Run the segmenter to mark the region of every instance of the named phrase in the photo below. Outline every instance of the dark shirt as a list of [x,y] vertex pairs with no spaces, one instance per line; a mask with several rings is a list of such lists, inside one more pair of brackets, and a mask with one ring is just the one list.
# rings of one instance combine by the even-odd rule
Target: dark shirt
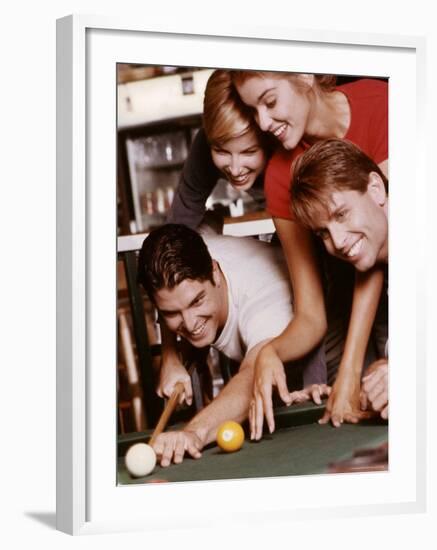
[[[200,128],[195,137],[184,165],[181,175],[167,219],[167,223],[181,223],[195,230],[201,223],[206,210],[205,204],[217,183],[219,179],[223,179],[223,175],[213,163],[210,147],[203,128]],[[257,203],[262,210],[265,205],[263,186],[263,174],[257,178],[252,187],[247,192]]]

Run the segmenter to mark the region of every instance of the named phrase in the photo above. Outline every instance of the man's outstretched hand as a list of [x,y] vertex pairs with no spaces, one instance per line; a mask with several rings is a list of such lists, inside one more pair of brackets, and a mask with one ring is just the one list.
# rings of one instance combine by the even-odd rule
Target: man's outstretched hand
[[185,454],[189,454],[193,458],[197,459],[201,457],[201,451],[204,445],[198,436],[193,432],[184,430],[182,431],[173,431],[162,433],[158,436],[152,446],[157,456],[157,460],[162,467],[168,467],[173,461],[176,465],[182,462]]
[[381,359],[374,362],[368,369],[362,381],[361,393],[360,397],[361,403],[361,407],[363,410],[370,409],[379,413],[383,419],[388,420],[388,363],[387,359]]

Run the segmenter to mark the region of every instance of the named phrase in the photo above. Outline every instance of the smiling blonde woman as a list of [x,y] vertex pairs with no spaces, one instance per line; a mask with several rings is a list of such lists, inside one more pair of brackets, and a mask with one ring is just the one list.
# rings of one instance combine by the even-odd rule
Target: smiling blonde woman
[[254,121],[251,112],[241,100],[232,83],[229,71],[216,69],[209,78],[205,91],[203,117],[203,126],[198,132],[191,146],[189,155],[184,164],[183,170],[167,221],[171,223],[182,223],[194,229],[199,226],[205,213],[205,203],[220,178],[226,178],[235,189],[247,191],[260,206],[264,208],[264,171],[272,149],[271,141],[258,127]]

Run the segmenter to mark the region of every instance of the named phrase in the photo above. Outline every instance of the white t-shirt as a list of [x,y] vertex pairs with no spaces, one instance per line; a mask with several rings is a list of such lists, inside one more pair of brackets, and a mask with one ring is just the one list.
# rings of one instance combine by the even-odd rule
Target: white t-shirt
[[287,268],[281,247],[251,238],[233,237],[201,232],[213,259],[217,261],[226,279],[228,291],[228,315],[226,323],[220,335],[212,345],[228,357],[240,362],[250,349],[263,340],[274,338],[284,330],[293,317],[292,302],[292,295]]

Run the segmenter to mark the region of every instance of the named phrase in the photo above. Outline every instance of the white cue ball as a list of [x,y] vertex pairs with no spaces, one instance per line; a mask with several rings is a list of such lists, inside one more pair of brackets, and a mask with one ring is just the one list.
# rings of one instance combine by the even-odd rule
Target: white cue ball
[[130,474],[135,477],[142,477],[147,475],[152,472],[156,464],[156,454],[151,446],[144,443],[139,443],[131,446],[128,450],[125,457],[125,465]]

